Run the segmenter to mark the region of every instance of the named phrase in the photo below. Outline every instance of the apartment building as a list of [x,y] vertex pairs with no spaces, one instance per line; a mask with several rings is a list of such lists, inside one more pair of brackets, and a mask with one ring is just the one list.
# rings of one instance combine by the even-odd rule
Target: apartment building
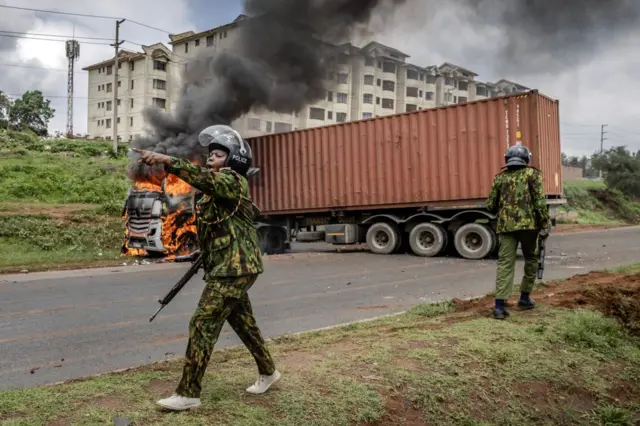
[[[501,80],[495,83],[478,81],[476,73],[458,65],[446,62],[440,65],[419,66],[409,61],[410,56],[394,48],[373,41],[360,47],[348,43],[336,47],[339,59],[335,67],[326,70],[326,92],[324,97],[296,111],[281,113],[255,109],[231,124],[245,137],[319,126],[471,101],[527,90],[525,86],[506,80]],[[119,116],[126,117],[127,124],[132,117],[131,126],[119,128],[119,136],[125,140],[130,140],[132,136],[143,132],[141,112],[142,105],[162,104],[172,110],[176,109],[182,88],[185,74],[192,70],[196,61],[207,61],[221,51],[232,48],[238,35],[238,28],[247,17],[241,14],[231,23],[201,32],[190,31],[170,36],[171,51],[162,44],[147,47],[140,53],[129,52],[123,55],[129,62],[146,60],[146,65],[139,66],[145,73],[134,76],[147,82],[139,84],[145,91],[123,93],[122,98],[137,96],[141,98],[132,105],[140,105],[140,110],[119,107]],[[90,101],[89,116],[89,132],[90,136],[110,137],[112,129],[107,128],[108,111],[105,106],[109,99]],[[100,87],[108,83],[107,62],[90,66],[90,98],[102,94]],[[166,62],[164,75],[157,73],[154,64],[158,61]],[[153,82],[165,78],[161,89]],[[133,71],[122,78],[134,79]]]
[[[144,134],[145,125],[142,113],[145,107],[153,105],[168,110],[174,85],[179,80],[172,52],[168,47],[161,43],[149,46],[143,46],[140,52],[121,50],[118,56],[117,109],[117,124],[118,140],[131,141],[135,136]],[[88,73],[88,133],[90,139],[113,139],[114,73],[115,58],[110,59],[84,68]]]

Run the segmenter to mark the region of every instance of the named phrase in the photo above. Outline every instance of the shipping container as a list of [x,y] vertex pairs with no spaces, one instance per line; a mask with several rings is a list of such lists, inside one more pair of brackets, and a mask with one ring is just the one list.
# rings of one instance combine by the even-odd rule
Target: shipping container
[[488,196],[494,176],[503,167],[505,150],[519,141],[532,151],[534,166],[542,169],[546,194],[551,198],[562,197],[561,160],[558,102],[533,91],[525,93],[418,111],[258,137],[249,140],[254,156],[254,165],[262,170],[251,182],[251,195],[264,215],[287,215],[301,213],[384,209],[429,206],[438,207],[482,203]]

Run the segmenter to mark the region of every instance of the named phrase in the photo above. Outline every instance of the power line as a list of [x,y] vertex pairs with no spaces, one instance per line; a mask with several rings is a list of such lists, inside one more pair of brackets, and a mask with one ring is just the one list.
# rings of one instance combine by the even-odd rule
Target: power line
[[[14,35],[6,34],[0,34],[0,37],[6,37],[20,39],[36,40],[45,41],[59,42],[66,43],[66,40],[51,39],[45,38],[31,37]],[[81,43],[85,44],[102,45],[109,45],[109,43],[85,41],[81,41]]]
[[[44,13],[59,14],[63,15],[85,17],[102,19],[119,20],[124,19],[121,17],[116,17],[101,15],[84,14],[71,12],[66,12],[49,10],[37,9],[16,6],[0,5],[0,8],[3,8],[37,12]],[[155,27],[132,20],[125,19],[126,21],[131,23],[168,34],[172,34],[171,32]]]
[[[34,69],[38,69],[50,71],[55,71],[66,72],[69,70],[64,69],[50,68],[46,67],[28,66],[29,65],[12,64],[0,63],[0,66],[11,67],[23,68]],[[74,73],[82,73],[86,75],[87,71],[77,71]]]
[[90,37],[81,36],[67,35],[48,34],[44,33],[36,33],[20,32],[0,30],[0,33],[7,34],[21,35],[28,36],[38,36],[55,37],[59,37],[67,39],[84,39],[93,40],[112,41],[112,38]]

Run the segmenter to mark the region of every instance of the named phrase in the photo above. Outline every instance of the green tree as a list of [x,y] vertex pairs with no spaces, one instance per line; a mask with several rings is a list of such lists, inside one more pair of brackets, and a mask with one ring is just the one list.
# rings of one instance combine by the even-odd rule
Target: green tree
[[9,110],[11,103],[10,99],[0,90],[0,129],[7,129],[9,124]]
[[624,146],[619,146],[610,149],[601,154],[595,155],[593,159],[593,165],[595,169],[602,170],[608,187],[617,189],[629,196],[640,197],[640,151],[632,153]]
[[56,112],[50,105],[50,100],[45,100],[41,92],[37,90],[25,92],[21,98],[15,100],[9,110],[9,122],[12,127],[25,130],[29,129],[40,136],[46,136],[48,133],[47,127],[49,122]]

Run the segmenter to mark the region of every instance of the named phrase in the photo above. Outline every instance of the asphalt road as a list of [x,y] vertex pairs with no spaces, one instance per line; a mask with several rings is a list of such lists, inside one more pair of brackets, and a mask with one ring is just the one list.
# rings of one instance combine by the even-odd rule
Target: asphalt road
[[[167,292],[188,266],[183,263],[0,276],[0,389],[30,387],[139,365],[182,355],[186,346],[188,321],[203,288],[201,277],[194,278],[162,313],[150,324],[147,319],[159,307],[157,300]],[[267,337],[320,328],[406,310],[416,303],[484,295],[494,289],[495,261],[470,261],[454,258],[420,258],[408,255],[379,256],[364,252],[339,253],[324,244],[309,244],[294,247],[294,254],[266,258],[266,271],[250,292],[258,322]],[[546,279],[562,278],[592,270],[638,262],[640,258],[640,227],[580,233],[554,234],[548,240]],[[217,348],[241,344],[227,325],[220,336]]]

